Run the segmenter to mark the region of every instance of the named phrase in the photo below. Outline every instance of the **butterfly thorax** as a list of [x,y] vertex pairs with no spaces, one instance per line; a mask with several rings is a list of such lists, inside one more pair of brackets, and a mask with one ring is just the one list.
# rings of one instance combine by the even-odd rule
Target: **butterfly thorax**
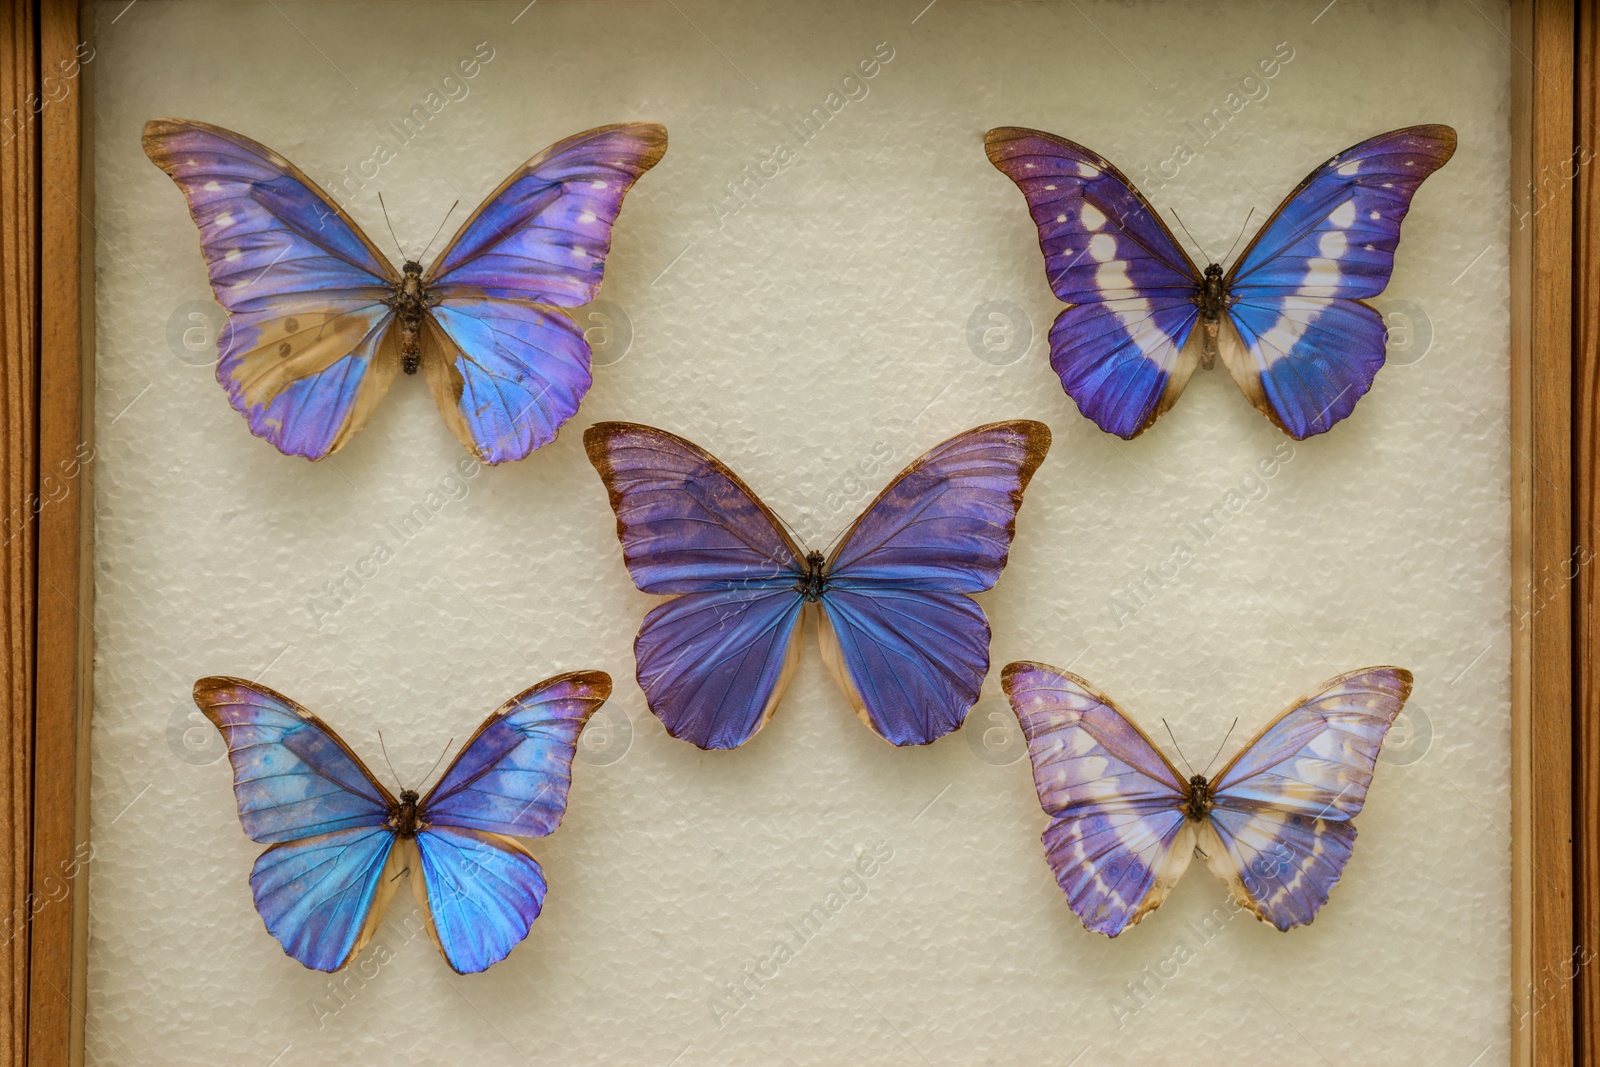
[[1202,820],[1214,806],[1212,786],[1203,775],[1193,775],[1188,782],[1188,794],[1183,810],[1187,817],[1196,821]]
[[422,279],[422,268],[419,262],[406,261],[401,280],[396,283],[390,304],[394,309],[400,329],[400,349],[402,360],[402,370],[407,374],[415,374],[421,364],[421,333],[428,306],[428,293]]
[[819,551],[811,551],[806,558],[806,571],[797,579],[795,589],[802,594],[807,602],[818,602],[827,589],[825,557]]
[[393,809],[388,824],[400,838],[414,838],[422,827],[419,810],[419,794],[412,790],[403,790],[398,805]]
[[1219,264],[1213,263],[1206,267],[1196,302],[1199,306],[1203,340],[1201,359],[1203,367],[1209,370],[1219,352],[1217,338],[1221,320],[1227,306],[1227,295],[1223,280],[1223,269]]

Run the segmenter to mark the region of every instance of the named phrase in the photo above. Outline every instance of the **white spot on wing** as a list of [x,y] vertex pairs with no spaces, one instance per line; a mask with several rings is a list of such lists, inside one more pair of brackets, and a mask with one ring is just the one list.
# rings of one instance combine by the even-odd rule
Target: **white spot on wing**
[[[1080,217],[1085,228],[1093,231],[1101,228],[1106,221],[1106,216],[1091,204],[1085,203],[1081,209]],[[1096,258],[1105,263],[1109,256],[1103,258],[1097,255]]]
[[1362,160],[1357,159],[1343,165],[1336,170],[1339,175],[1348,177],[1356,175],[1359,171]]

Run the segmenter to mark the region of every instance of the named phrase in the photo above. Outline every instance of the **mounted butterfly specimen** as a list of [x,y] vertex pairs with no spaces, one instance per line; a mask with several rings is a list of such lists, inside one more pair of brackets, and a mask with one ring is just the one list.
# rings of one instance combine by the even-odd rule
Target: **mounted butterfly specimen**
[[576,740],[587,719],[609,696],[612,682],[604,673],[590,671],[557,675],[516,696],[485,720],[425,798],[405,789],[396,800],[330,727],[297,703],[263,686],[236,678],[208,677],[195,683],[194,701],[227,741],[240,820],[251,839],[272,846],[257,859],[250,880],[258,912],[286,953],[310,969],[335,972],[353,960],[377,929],[402,874],[407,874],[428,933],[449,965],[458,973],[479,973],[505,957],[528,933],[542,908],[547,886],[539,863],[514,836],[543,837],[557,828],[565,811]]
[[1003,669],[1003,686],[1025,734],[1041,806],[1052,821],[1042,836],[1048,861],[1073,910],[1088,930],[1115,937],[1163,902],[1197,852],[1239,905],[1283,931],[1311,922],[1342,874],[1357,835],[1351,821],[1362,809],[1383,738],[1411,692],[1412,674],[1397,667],[1375,667],[1346,673],[1327,682],[1276,718],[1212,779],[1194,773],[1186,780],[1111,700],[1076,675],[1034,662],[1013,662]]
[[590,348],[579,326],[563,311],[595,299],[623,198],[636,179],[662,159],[668,141],[662,125],[637,123],[596,128],[559,141],[518,168],[463,225],[428,269],[409,259],[398,272],[339,205],[290,162],[259,143],[216,126],[179,119],[154,119],[144,127],[143,150],[184,192],[196,225],[215,297],[229,315],[215,373],[236,410],[247,418],[252,432],[288,454],[318,460],[338,450],[367,422],[398,371],[423,374],[447,426],[470,451],[491,465],[522,458],[552,440],[591,385]]
[[771,717],[799,660],[802,615],[815,608],[824,663],[864,724],[895,745],[927,744],[962,725],[989,667],[987,619],[970,594],[993,587],[1005,565],[1024,491],[1050,445],[1049,429],[1036,421],[1009,421],[971,429],[935,447],[901,472],[845,533],[831,555],[801,549],[777,518],[731,470],[703,449],[666,431],[628,423],[599,423],[585,432],[585,449],[608,489],[628,570],[642,591],[673,597],[647,613],[635,642],[637,677],[651,709],[672,735],[706,749],[735,748],[747,742]]
[[1052,366],[1080,410],[1104,431],[1131,440],[1172,406],[1197,366],[1211,367],[1218,354],[1247,398],[1282,430],[1297,440],[1324,432],[1349,415],[1385,361],[1385,327],[1380,313],[1364,301],[1384,291],[1391,275],[1402,221],[1421,182],[1452,157],[1457,135],[1449,126],[1423,125],[1392,131],[1351,146],[1316,169],[1285,199],[1226,273],[1214,262],[1201,273],[1148,201],[1116,167],[1090,149],[1046,132],[1014,127],[992,129],[984,139],[989,160],[1021,188],[1036,226],[1051,288],[1069,307],[1059,314],[1050,333]]

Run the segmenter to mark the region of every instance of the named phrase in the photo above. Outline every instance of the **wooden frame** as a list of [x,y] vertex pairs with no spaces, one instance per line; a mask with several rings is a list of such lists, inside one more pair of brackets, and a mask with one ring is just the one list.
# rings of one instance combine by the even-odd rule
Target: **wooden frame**
[[[91,665],[92,284],[92,189],[86,152],[92,67],[91,16],[72,0],[19,0],[0,9],[0,370],[0,486],[6,561],[0,573],[0,653],[4,666],[0,737],[7,758],[0,793],[0,1067],[82,1062],[85,1016],[88,753]],[[1600,88],[1596,84],[1600,21],[1593,10],[1542,0],[1513,0],[1512,268],[1513,658],[1513,870],[1512,1059],[1517,1065],[1600,1064],[1600,813],[1600,586],[1594,566],[1600,523],[1600,252],[1592,230],[1600,216],[1600,185],[1589,163],[1600,149]]]

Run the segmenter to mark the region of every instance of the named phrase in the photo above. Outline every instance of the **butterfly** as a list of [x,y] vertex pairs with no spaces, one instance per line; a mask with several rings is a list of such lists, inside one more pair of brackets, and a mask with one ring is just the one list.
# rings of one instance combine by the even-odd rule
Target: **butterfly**
[[960,726],[988,670],[989,627],[983,611],[969,595],[992,587],[1005,565],[1023,492],[1049,448],[1049,429],[1036,421],[1009,421],[971,429],[935,447],[901,472],[843,535],[832,555],[802,550],[776,517],[732,471],[705,450],[663,430],[620,422],[595,424],[585,434],[586,450],[609,492],[626,565],[639,590],[673,597],[646,614],[635,642],[637,678],[651,708],[671,735],[706,749],[735,748],[747,742],[771,717],[799,660],[801,619],[810,605],[818,609],[822,659],[862,722],[894,745],[927,744]]
[[1407,670],[1385,666],[1352,671],[1327,682],[1282,713],[1211,779],[1195,774],[1185,780],[1145,734],[1111,700],[1078,676],[1036,662],[1013,662],[1003,669],[1003,687],[1025,733],[1041,806],[1052,821],[1042,836],[1048,861],[1073,910],[1088,930],[1114,937],[1163,902],[1197,851],[1240,906],[1282,931],[1311,922],[1341,875],[1357,835],[1351,821],[1362,809],[1383,738],[1411,692],[1412,676]]
[[565,673],[545,680],[508,701],[485,720],[425,798],[408,788],[396,799],[327,724],[292,700],[261,685],[231,677],[203,677],[194,687],[194,701],[227,741],[240,820],[250,839],[271,846],[257,859],[250,880],[257,911],[286,953],[308,968],[332,973],[348,964],[375,933],[401,875],[407,872],[424,926],[450,967],[458,973],[479,973],[505,957],[528,933],[540,912],[547,885],[533,854],[510,835],[544,837],[558,826],[565,811],[576,740],[587,719],[610,696],[611,680],[602,672]]
[[641,123],[599,127],[559,141],[518,168],[463,225],[427,270],[409,258],[398,273],[342,208],[289,161],[261,144],[219,127],[180,119],[154,119],[144,126],[143,150],[183,191],[198,229],[214,295],[229,316],[215,373],[250,429],[285,453],[316,461],[336,451],[367,422],[398,371],[423,374],[446,424],[467,449],[491,465],[522,458],[553,439],[591,385],[590,350],[582,330],[563,310],[595,299],[622,199],[637,178],[661,159],[668,143],[663,126]]
[[1387,132],[1343,151],[1309,174],[1275,211],[1227,273],[1214,262],[1200,272],[1147,200],[1117,168],[1093,151],[1051,133],[1012,127],[992,129],[984,139],[989,160],[1021,188],[1036,224],[1051,288],[1067,304],[1051,330],[1051,362],[1066,392],[1103,431],[1131,440],[1173,405],[1197,366],[1211,367],[1218,353],[1250,403],[1296,440],[1322,433],[1350,414],[1384,362],[1386,333],[1381,313],[1363,301],[1384,291],[1391,274],[1402,221],[1421,182],[1453,156],[1457,135],[1449,126],[1423,125]]

